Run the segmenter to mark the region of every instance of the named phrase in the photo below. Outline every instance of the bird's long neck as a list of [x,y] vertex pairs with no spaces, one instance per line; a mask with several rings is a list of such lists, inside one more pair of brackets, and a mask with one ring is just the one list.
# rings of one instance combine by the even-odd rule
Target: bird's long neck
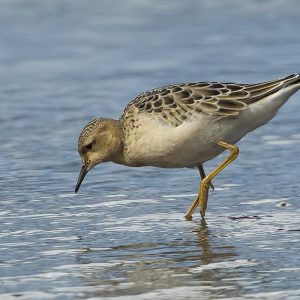
[[110,159],[111,159],[112,162],[123,165],[127,165],[127,164],[124,157],[124,146],[123,129],[120,120],[112,120],[112,132],[115,142],[114,148],[114,152]]

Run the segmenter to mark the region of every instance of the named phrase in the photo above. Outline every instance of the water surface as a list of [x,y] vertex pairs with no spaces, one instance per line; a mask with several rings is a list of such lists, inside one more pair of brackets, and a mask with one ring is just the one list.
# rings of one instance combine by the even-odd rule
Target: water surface
[[[0,174],[0,299],[9,299],[165,299],[300,299],[300,251],[299,185],[300,143],[300,94],[294,96],[271,123],[246,136],[239,144],[240,157],[214,180],[215,191],[211,192],[206,222],[201,222],[198,213],[190,223],[182,218],[197,193],[199,179],[196,170],[170,170],[150,168],[128,168],[107,163],[94,169],[87,177],[78,195],[72,193],[81,163],[76,150],[78,133],[90,119],[101,116],[118,117],[129,100],[144,90],[175,82],[210,80],[253,82],[271,79],[300,71],[299,1],[146,1],[70,1],[31,1],[1,0],[0,5],[0,112],[1,139]],[[209,172],[222,156],[205,165]]]

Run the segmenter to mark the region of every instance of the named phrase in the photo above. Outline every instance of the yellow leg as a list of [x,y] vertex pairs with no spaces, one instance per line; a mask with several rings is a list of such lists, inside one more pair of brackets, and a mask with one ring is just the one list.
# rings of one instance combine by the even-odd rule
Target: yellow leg
[[223,142],[218,142],[218,145],[228,149],[230,151],[230,155],[215,169],[209,174],[201,181],[200,188],[198,196],[192,205],[185,217],[188,221],[192,219],[192,215],[196,208],[199,203],[200,209],[200,213],[202,217],[202,219],[205,215],[208,199],[208,193],[209,187],[211,183],[211,180],[217,175],[238,156],[239,152],[239,150],[237,146],[233,145]]
[[[197,207],[199,203],[199,198],[200,190],[199,188],[199,192],[191,207],[189,211],[185,216],[185,217],[187,220],[191,220],[192,218],[192,214]],[[200,164],[198,168],[199,169],[199,173],[202,181],[206,176],[204,169],[203,164]],[[214,190],[214,187],[212,183],[210,183],[210,187]]]
[[[200,189],[199,192],[191,207],[189,211],[185,216],[186,219],[188,220],[192,220],[192,215],[195,210],[197,207],[199,203],[199,197]],[[200,178],[201,176],[201,181],[206,177],[205,170],[204,172],[203,164],[200,164],[198,168],[199,168]]]

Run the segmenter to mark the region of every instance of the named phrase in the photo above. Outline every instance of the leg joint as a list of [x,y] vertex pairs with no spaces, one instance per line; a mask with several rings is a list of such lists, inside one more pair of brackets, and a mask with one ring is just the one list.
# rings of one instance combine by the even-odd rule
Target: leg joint
[[239,153],[239,148],[235,145],[226,143],[226,142],[221,141],[217,144],[221,146],[228,149],[231,153],[233,157],[237,157]]
[[210,182],[211,178],[210,180],[209,175],[207,176],[202,180],[201,185],[208,186]]

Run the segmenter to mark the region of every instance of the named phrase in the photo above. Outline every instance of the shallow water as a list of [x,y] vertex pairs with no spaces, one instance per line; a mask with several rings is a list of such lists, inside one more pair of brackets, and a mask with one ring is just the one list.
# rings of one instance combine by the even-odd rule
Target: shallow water
[[[299,1],[206,1],[120,1],[117,6],[114,1],[11,1],[0,1],[0,96],[1,153],[0,160],[0,299],[7,299],[134,299],[179,299],[299,299],[300,295],[300,203],[299,182],[300,110],[299,93],[290,100],[271,123],[246,136],[239,144],[241,156],[214,180],[215,191],[211,192],[206,222],[201,222],[198,215],[189,223],[182,218],[193,200],[198,187],[198,173],[194,170],[169,170],[150,168],[128,168],[107,163],[94,169],[87,177],[78,195],[72,193],[80,166],[76,146],[78,134],[86,122],[97,116],[119,117],[125,104],[141,91],[173,82],[212,80],[251,82],[270,79],[300,71]],[[205,165],[208,171],[214,167],[223,156]]]

